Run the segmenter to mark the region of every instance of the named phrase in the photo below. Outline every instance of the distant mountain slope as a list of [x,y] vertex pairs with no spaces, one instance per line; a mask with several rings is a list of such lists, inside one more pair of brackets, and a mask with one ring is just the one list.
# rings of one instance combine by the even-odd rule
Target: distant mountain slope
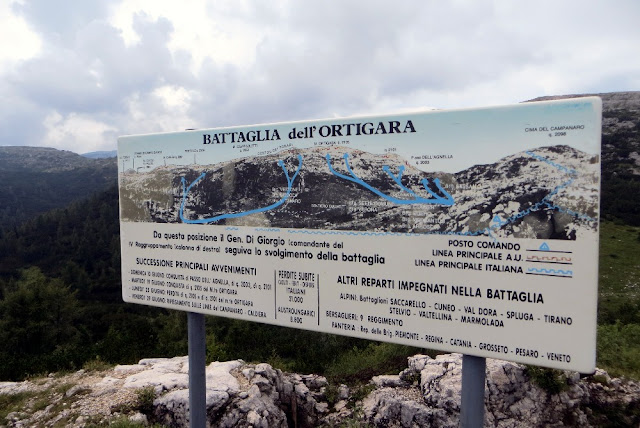
[[86,153],[81,154],[81,156],[92,159],[97,159],[106,158],[117,157],[117,150],[114,150],[110,151],[98,151]]
[[85,198],[98,191],[102,191],[116,182],[117,170],[115,158],[103,159],[89,159],[68,151],[62,151],[50,148],[15,146],[1,146],[0,151],[0,213],[0,227],[5,228],[12,227],[49,210],[64,207],[74,201]]
[[603,218],[616,219],[625,223],[640,226],[640,165],[640,90],[631,92],[621,92],[540,97],[529,101],[539,101],[596,95],[603,99],[602,150],[602,195],[601,206]]

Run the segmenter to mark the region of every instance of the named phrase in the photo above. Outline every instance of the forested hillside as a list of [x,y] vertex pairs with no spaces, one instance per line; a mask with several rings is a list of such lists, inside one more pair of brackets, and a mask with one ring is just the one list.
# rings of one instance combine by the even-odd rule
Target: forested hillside
[[[182,355],[187,352],[186,317],[184,313],[122,303],[121,296],[118,196],[115,184],[115,159],[75,161],[75,155],[50,149],[0,147],[1,206],[0,211],[0,341],[0,380],[19,379],[26,375],[80,367],[88,361],[98,360],[114,363],[132,363],[143,357]],[[640,92],[601,94],[604,102],[603,141],[602,218],[607,220],[601,228],[599,363],[618,374],[640,376],[640,297],[637,292],[640,278],[637,254],[640,248]],[[267,361],[280,367],[303,372],[347,373],[357,379],[359,370],[373,370],[376,365],[393,369],[393,364],[415,350],[342,337],[219,318],[207,317],[208,359],[240,358],[250,361]],[[111,186],[85,200],[68,203],[106,184]],[[347,367],[350,360],[360,362],[357,367]],[[30,155],[16,156],[22,150]]]
[[[81,367],[87,361],[97,359],[113,363],[132,363],[144,357],[181,355],[187,353],[186,314],[179,312],[123,303],[121,297],[119,244],[118,197],[116,187],[112,188],[86,201],[75,203],[67,208],[50,212],[4,233],[0,242],[0,342],[8,345],[0,348],[0,379],[17,379],[29,374]],[[366,347],[367,343],[360,340],[218,318],[208,318],[208,359],[243,358],[247,360],[278,361],[303,372],[325,370],[339,352],[349,351],[355,346]]]
[[0,202],[0,225],[5,229],[18,225],[38,215],[56,208],[62,208],[73,202],[89,197],[96,192],[104,190],[115,183],[117,172],[115,158],[97,159],[89,159],[68,151],[62,151],[50,148],[32,147],[0,146]]

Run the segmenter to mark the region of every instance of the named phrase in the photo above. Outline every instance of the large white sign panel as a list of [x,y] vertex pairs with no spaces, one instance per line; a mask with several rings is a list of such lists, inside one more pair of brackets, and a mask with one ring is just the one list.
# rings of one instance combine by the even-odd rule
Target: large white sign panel
[[118,141],[121,222],[123,298],[129,302],[228,317],[591,373],[595,367],[600,159],[601,103],[597,97],[470,110],[434,111],[409,114],[273,124],[124,137]]

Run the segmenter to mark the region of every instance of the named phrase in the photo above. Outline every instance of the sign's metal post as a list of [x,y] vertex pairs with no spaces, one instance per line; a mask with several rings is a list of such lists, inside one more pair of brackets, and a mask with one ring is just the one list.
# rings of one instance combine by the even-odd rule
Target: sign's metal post
[[486,358],[482,357],[478,357],[469,355],[463,355],[462,372],[461,411],[460,422],[461,428],[482,428],[484,420],[484,407]]
[[189,377],[189,412],[190,428],[206,428],[206,353],[205,330],[205,317],[203,314],[188,312],[188,343]]

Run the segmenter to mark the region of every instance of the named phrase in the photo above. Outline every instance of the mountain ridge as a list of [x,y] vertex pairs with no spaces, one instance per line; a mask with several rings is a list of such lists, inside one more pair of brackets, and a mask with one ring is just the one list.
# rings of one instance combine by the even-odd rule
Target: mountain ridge
[[115,158],[99,159],[89,159],[72,152],[43,147],[17,146],[0,146],[0,180],[3,184],[0,188],[0,199],[4,202],[0,207],[0,225],[4,228],[11,228],[50,210],[64,207],[75,201],[87,198],[96,192],[105,190],[116,182],[117,168]]
[[97,151],[79,154],[82,156],[87,158],[94,159],[108,158],[117,157],[117,150],[113,150],[109,151]]
[[621,92],[595,93],[572,94],[558,95],[540,96],[523,102],[533,102],[585,97],[597,96],[601,98],[603,102],[603,111],[606,112],[621,109],[640,111],[640,91],[625,91]]
[[0,171],[19,169],[28,169],[34,172],[49,172],[70,171],[76,169],[91,167],[94,168],[101,168],[115,166],[115,160],[91,159],[70,151],[57,149],[48,147],[24,146],[0,146]]

